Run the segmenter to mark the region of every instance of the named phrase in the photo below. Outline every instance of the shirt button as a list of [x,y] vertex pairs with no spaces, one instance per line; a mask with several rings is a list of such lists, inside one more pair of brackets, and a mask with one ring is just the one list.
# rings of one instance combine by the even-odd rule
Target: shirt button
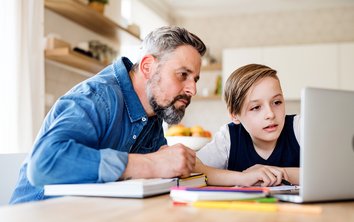
[[136,135],[133,135],[133,139],[135,140],[136,139]]
[[146,121],[146,118],[144,117],[143,116],[141,120],[144,122]]

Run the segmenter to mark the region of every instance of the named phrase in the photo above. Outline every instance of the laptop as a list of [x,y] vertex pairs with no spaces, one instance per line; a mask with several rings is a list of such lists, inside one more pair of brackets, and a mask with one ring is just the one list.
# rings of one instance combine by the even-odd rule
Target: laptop
[[354,91],[313,88],[304,88],[301,93],[301,97],[300,146],[300,187],[299,194],[276,194],[273,196],[281,200],[298,203],[311,202],[318,202],[344,200],[354,199]]

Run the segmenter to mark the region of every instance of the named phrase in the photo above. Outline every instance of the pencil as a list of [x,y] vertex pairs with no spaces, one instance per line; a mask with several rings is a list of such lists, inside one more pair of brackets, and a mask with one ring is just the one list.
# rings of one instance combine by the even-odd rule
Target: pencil
[[311,206],[291,204],[285,204],[263,203],[245,202],[235,201],[199,201],[191,203],[191,205],[198,208],[209,208],[230,209],[244,211],[252,211],[275,212],[298,213],[314,214],[318,214],[322,212],[322,208],[318,206]]
[[282,184],[290,186],[295,186],[293,184],[288,181],[284,179],[282,179],[281,182]]
[[212,208],[227,209],[231,209],[245,211],[258,211],[275,212],[278,210],[277,205],[274,204],[258,203],[242,202],[234,201],[227,202],[229,201],[198,201],[192,203],[192,206],[199,208]]

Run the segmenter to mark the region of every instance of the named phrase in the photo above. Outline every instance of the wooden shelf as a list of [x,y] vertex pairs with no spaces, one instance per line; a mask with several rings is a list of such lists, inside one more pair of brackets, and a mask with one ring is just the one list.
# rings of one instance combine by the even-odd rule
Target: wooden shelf
[[45,50],[45,57],[50,60],[58,62],[72,67],[87,71],[91,73],[95,74],[103,69],[106,65],[98,61],[97,60],[86,56],[71,50],[68,48],[59,48],[55,49]]
[[201,69],[203,71],[221,71],[222,67],[223,66],[219,63],[212,63],[214,64],[205,65],[207,66],[202,66]]
[[88,6],[77,0],[45,0],[45,7],[91,30],[112,40],[117,40],[120,42],[137,44],[141,41],[140,37],[126,28],[118,24],[94,10],[88,7]]

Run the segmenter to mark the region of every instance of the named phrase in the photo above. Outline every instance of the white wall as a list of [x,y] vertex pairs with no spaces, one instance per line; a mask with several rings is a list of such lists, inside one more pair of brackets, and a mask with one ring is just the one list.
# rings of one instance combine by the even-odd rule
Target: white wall
[[344,8],[334,8],[317,10],[297,11],[274,12],[228,16],[208,17],[204,18],[182,19],[177,20],[177,24],[186,28],[201,37],[209,47],[212,55],[221,60],[222,52],[223,48],[286,45],[311,44],[318,43],[354,41],[354,7],[346,7]]
[[283,46],[276,46],[241,48],[236,48],[224,49],[223,54],[223,75],[224,81],[237,68],[246,64],[253,63],[265,64],[273,68],[278,71],[278,75],[281,82],[284,94],[286,99],[295,100],[300,99],[300,92],[303,87],[314,87],[338,89],[347,89],[354,90],[352,83],[354,79],[354,65],[352,61],[354,57],[354,42],[349,43],[336,43],[314,44]]
[[[235,48],[258,47],[289,46],[305,44],[316,44],[354,42],[354,7],[347,7],[345,8],[336,8],[316,10],[300,11],[273,12],[258,14],[251,14],[237,15],[229,17],[224,16],[203,18],[183,19],[177,19],[176,24],[184,27],[196,34],[206,43],[210,50],[211,55],[215,57],[222,63],[222,50],[226,48]],[[193,101],[191,107],[188,108],[183,123],[186,125],[193,125],[197,124],[204,125],[212,130],[217,129],[228,120],[226,112],[222,107],[226,109],[223,101],[212,101],[208,102],[203,100],[201,101]],[[300,100],[288,100],[286,104],[287,106],[287,113],[300,113]],[[345,64],[341,66],[348,70],[345,75],[347,79],[354,78],[350,66],[353,59],[346,61],[341,61]],[[352,81],[342,82],[343,87],[350,87],[354,79]],[[354,46],[350,45],[340,48],[347,53],[351,53],[347,49]],[[247,53],[237,62],[248,61]]]

